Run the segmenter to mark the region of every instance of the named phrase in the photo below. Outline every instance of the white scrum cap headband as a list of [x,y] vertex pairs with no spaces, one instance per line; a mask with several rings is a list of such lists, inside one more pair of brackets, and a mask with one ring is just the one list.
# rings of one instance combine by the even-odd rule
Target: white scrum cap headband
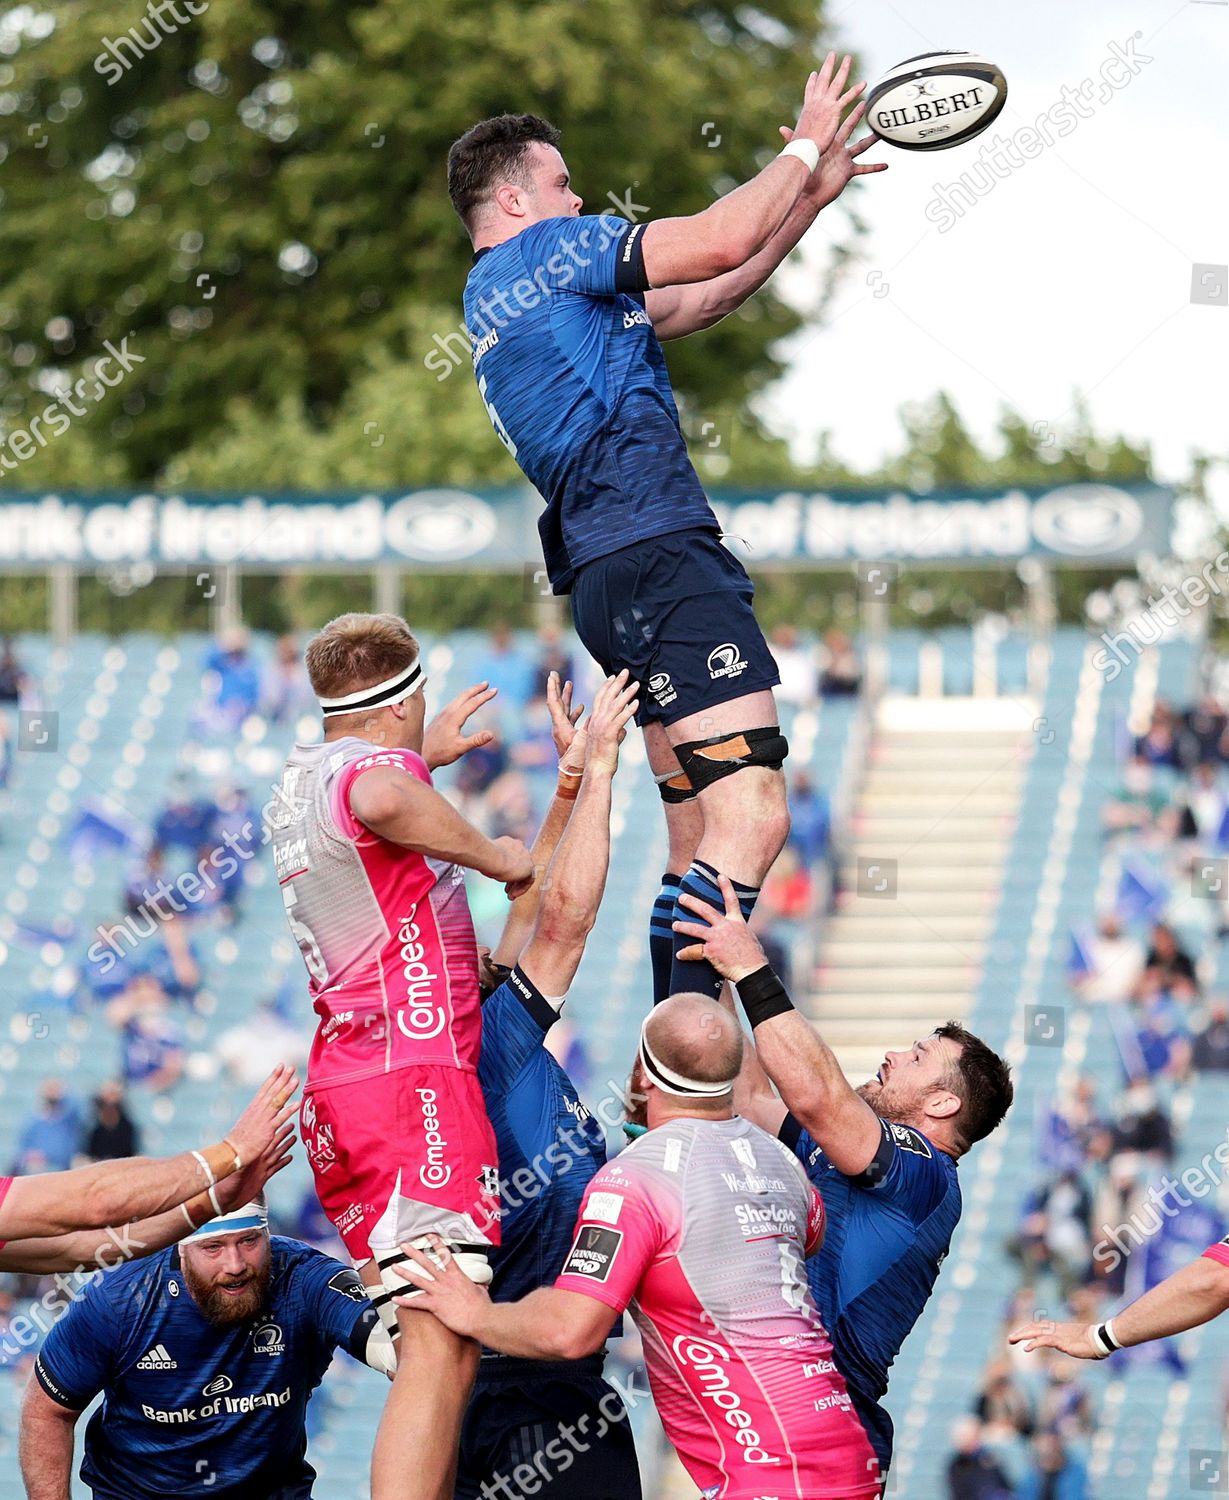
[[402,670],[383,682],[363,688],[342,697],[317,699],[324,716],[383,708],[403,701],[421,688],[424,680],[420,661],[415,661],[410,667]]
[[268,1216],[267,1207],[256,1199],[207,1221],[183,1239],[191,1241],[233,1233],[245,1233],[255,1229],[268,1232]]
[[647,1039],[647,1027],[653,1015],[652,1011],[642,1024],[640,1036],[639,1054],[647,1078],[659,1089],[666,1093],[679,1097],[718,1097],[732,1091],[735,1079],[720,1082],[715,1082],[690,1079],[665,1065],[654,1053]]

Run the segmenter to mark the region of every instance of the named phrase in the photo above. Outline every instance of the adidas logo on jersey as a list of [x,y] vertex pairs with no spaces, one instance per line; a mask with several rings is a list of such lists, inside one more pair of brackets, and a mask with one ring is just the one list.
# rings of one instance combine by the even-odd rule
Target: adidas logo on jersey
[[136,1368],[140,1370],[172,1370],[177,1369],[177,1363],[170,1356],[164,1345],[158,1343],[146,1353],[137,1363]]

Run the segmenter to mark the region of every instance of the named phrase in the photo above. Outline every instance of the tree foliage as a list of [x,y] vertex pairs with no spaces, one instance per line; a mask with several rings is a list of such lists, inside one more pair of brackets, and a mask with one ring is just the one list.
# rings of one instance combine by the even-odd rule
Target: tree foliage
[[[697,211],[774,152],[777,124],[792,121],[824,22],[815,0],[760,0],[756,6],[664,0],[450,0],[446,6],[325,0],[149,0],[156,17],[131,0],[52,0],[43,8],[20,6],[0,21],[0,116],[6,125],[0,180],[0,415],[10,430],[43,408],[53,382],[87,375],[106,343],[127,337],[143,362],[74,426],[75,459],[60,438],[3,482],[23,487],[72,479],[91,450],[106,480],[282,487],[297,482],[394,486],[464,473],[468,482],[511,477],[464,370],[440,381],[422,362],[458,325],[469,247],[445,194],[445,159],[450,140],[483,115],[530,108],[560,124],[573,175],[591,210],[636,208],[639,218]],[[799,321],[770,289],[702,341],[671,356],[677,388],[698,410],[726,406],[749,420],[747,400],[780,373],[772,346]]]

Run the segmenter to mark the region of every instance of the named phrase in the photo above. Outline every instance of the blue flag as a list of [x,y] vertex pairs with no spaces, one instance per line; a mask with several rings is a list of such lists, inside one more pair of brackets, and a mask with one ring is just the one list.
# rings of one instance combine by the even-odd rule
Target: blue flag
[[1126,923],[1149,922],[1157,919],[1163,911],[1169,899],[1168,886],[1156,870],[1139,860],[1125,860],[1120,876],[1115,904],[1117,915]]

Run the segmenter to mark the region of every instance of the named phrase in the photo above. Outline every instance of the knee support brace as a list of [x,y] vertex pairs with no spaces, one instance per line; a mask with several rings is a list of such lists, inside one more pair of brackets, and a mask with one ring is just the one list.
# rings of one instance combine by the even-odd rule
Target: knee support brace
[[779,771],[788,753],[788,741],[777,726],[717,735],[711,738],[673,746],[687,784],[680,795],[677,790],[679,772],[658,780],[664,801],[688,801],[711,784],[742,769],[755,766]]

